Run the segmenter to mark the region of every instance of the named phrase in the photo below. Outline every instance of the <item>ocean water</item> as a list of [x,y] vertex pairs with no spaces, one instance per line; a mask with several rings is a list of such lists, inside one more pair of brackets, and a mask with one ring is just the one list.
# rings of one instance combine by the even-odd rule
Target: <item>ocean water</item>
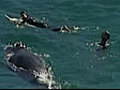
[[[31,83],[27,81],[22,78],[16,73],[8,69],[3,62],[5,54],[4,53],[3,47],[9,43],[14,43],[17,41],[21,41],[31,48],[31,51],[38,54],[45,53],[51,55],[47,60],[52,66],[56,77],[61,83],[62,88],[77,89],[109,89],[113,88],[117,89],[120,88],[120,48],[119,50],[120,44],[120,35],[119,37],[120,29],[120,0],[33,0],[0,0],[0,39],[0,89],[28,89],[39,88],[39,86]],[[26,10],[30,16],[35,17],[39,20],[43,17],[46,17],[47,22],[51,25],[55,27],[63,25],[67,25],[70,26],[75,25],[81,28],[76,33],[63,33],[50,31],[49,29],[35,28],[23,27],[25,28],[18,28],[13,24],[8,21],[4,16],[4,14],[9,14],[16,17],[19,17],[21,11]],[[98,47],[94,43],[98,42],[102,39],[100,38],[101,34],[104,30],[108,30],[111,34],[110,41],[110,46],[105,50],[98,50]]]

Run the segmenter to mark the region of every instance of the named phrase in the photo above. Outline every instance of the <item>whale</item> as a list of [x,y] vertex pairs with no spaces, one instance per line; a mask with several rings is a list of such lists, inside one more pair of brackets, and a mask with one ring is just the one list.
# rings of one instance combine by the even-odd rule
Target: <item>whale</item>
[[48,89],[52,89],[54,87],[52,87],[55,82],[53,79],[53,76],[49,73],[51,72],[49,72],[51,68],[46,68],[44,61],[37,55],[33,53],[29,50],[28,51],[28,47],[27,49],[26,46],[21,44],[17,42],[18,43],[16,43],[13,45],[9,45],[5,47],[5,61],[9,68],[13,70],[13,71],[20,72],[26,71],[30,73],[29,74],[33,75],[36,81],[37,82],[41,84],[42,85],[46,85]]

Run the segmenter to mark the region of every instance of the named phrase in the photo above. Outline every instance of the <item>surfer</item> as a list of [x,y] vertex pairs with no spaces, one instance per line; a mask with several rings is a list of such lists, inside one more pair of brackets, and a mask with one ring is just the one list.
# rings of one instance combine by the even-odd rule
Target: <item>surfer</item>
[[20,14],[20,19],[24,20],[20,23],[23,24],[27,24],[25,23],[32,25],[37,26],[35,27],[47,28],[47,24],[40,22],[39,22],[32,17],[28,17],[30,16],[26,13],[28,12],[22,11]]
[[101,36],[101,42],[99,43],[100,47],[101,45],[104,50],[106,48],[106,44],[107,44],[110,38],[110,33],[108,31],[104,31]]
[[10,21],[17,25],[17,27],[22,26],[26,25],[25,26],[35,27],[46,28],[50,30],[54,31],[58,32],[56,31],[61,32],[75,32],[73,33],[78,32],[76,31],[80,28],[75,26],[70,27],[66,25],[60,26],[61,27],[56,27],[48,25],[49,24],[44,22],[46,21],[43,20],[39,21],[35,19],[34,18],[29,16],[27,13],[28,12],[22,11],[20,14],[20,18],[15,18],[11,16],[6,14],[5,17]]

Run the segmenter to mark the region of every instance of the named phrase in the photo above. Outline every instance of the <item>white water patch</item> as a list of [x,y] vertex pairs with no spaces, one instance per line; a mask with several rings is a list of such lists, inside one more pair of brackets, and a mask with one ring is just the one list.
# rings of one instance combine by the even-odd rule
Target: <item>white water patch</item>
[[52,72],[52,67],[49,67],[47,72],[44,72],[40,73],[34,72],[35,77],[37,77],[37,82],[41,84],[47,84],[48,85],[48,89],[61,89],[61,86],[60,85],[58,86],[56,81],[53,79],[55,78]]
[[36,55],[40,57],[43,62],[44,65],[46,69],[46,71],[44,71],[44,70],[39,73],[39,72],[34,71],[34,74],[37,79],[37,82],[41,84],[47,84],[48,85],[48,89],[61,89],[61,85],[56,81],[55,80],[55,76],[52,69],[52,65],[51,67],[48,62],[47,64],[44,59],[43,61],[43,58],[48,58],[51,56],[49,54],[45,54],[45,53],[38,55],[37,53],[33,53]]
[[78,29],[85,31],[95,31],[100,30],[100,27],[98,26],[90,26],[92,27],[88,26],[82,26]]
[[43,63],[45,68],[47,69],[45,70],[43,70],[40,72],[33,71],[33,73],[35,76],[36,79],[37,77],[37,82],[41,84],[46,84],[48,87],[48,89],[61,89],[61,85],[57,85],[59,84],[54,80],[55,78],[55,76],[53,72],[52,67],[47,64],[43,59],[43,57],[48,58],[51,56],[49,54],[45,54],[45,53],[39,55],[36,53],[33,54],[36,55],[40,57]]
[[[97,47],[102,48],[102,45],[101,47],[100,42],[87,42],[86,45],[88,48]],[[110,46],[111,43],[106,42],[108,43],[104,44],[106,45],[106,47]]]

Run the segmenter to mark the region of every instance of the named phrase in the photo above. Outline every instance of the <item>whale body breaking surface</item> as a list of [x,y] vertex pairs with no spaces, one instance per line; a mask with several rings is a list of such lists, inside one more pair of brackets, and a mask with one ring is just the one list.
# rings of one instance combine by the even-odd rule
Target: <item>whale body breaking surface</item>
[[26,71],[33,75],[34,75],[34,77],[38,83],[39,82],[42,86],[42,84],[46,85],[48,89],[52,89],[57,88],[59,87],[55,86],[56,83],[54,79],[53,81],[53,73],[51,73],[51,67],[47,68],[45,65],[45,63],[40,56],[37,55],[33,53],[29,50],[23,45],[21,44],[23,43],[17,43],[19,42],[15,43],[14,45],[9,45],[5,47],[5,55],[6,59],[5,60],[7,64],[12,70],[17,71]]

